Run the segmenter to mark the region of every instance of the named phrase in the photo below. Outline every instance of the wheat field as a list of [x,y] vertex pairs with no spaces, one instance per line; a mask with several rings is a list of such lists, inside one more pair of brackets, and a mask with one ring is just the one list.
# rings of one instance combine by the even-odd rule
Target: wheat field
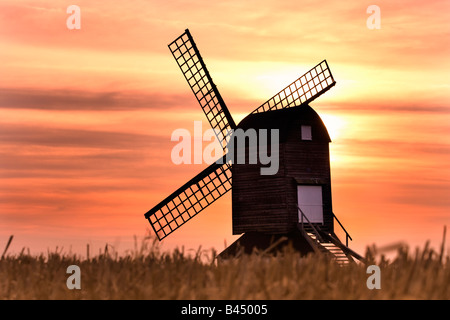
[[[412,250],[401,247],[394,258],[390,259],[374,255],[374,248],[368,247],[365,254],[368,264],[354,263],[347,266],[341,266],[323,255],[312,254],[304,257],[289,249],[272,256],[256,253],[218,262],[213,251],[198,250],[195,254],[187,254],[180,248],[169,253],[161,251],[156,241],[151,237],[146,237],[139,248],[123,256],[119,256],[107,247],[101,254],[88,259],[57,252],[49,252],[37,256],[21,253],[17,255],[3,255],[0,261],[0,299],[29,299],[45,300],[88,299],[162,299],[166,300],[181,299],[261,300],[326,299],[450,299],[450,282],[449,255],[443,252],[444,246],[438,253],[425,244],[424,248]],[[366,271],[369,264],[379,265],[381,273],[381,289],[368,289],[366,282],[370,275]],[[69,275],[66,268],[71,265],[79,265],[81,289],[69,290],[66,284]]]

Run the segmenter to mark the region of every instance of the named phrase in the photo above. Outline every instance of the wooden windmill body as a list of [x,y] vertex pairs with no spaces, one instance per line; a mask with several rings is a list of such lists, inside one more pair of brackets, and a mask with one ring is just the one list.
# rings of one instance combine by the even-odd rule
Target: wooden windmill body
[[[319,116],[308,104],[336,84],[325,60],[310,70],[259,107],[236,125],[209,73],[190,33],[187,29],[183,34],[172,42],[169,47],[224,150],[224,156],[211,165],[178,189],[145,214],[158,238],[162,240],[215,201],[228,191],[232,190],[232,218],[233,234],[244,234],[221,254],[222,258],[234,255],[241,250],[250,254],[254,249],[267,250],[278,249],[289,243],[303,254],[314,251],[328,254],[339,261],[353,261],[353,257],[363,259],[348,247],[349,235],[334,214],[332,207],[329,148],[330,138],[326,128]],[[279,140],[270,142],[277,143],[278,169],[275,174],[261,175],[262,163],[235,162],[229,154],[237,151],[233,141],[233,132],[239,129],[260,132],[277,131]],[[345,246],[334,233],[335,221],[342,227],[346,235]],[[245,159],[249,158],[255,150],[245,145]]]

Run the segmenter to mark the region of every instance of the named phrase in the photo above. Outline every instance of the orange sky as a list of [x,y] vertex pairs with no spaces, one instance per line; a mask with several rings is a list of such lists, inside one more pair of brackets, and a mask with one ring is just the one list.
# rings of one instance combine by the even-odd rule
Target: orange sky
[[[0,248],[12,233],[15,237],[10,250],[17,253],[25,246],[37,253],[63,246],[67,250],[83,253],[88,242],[95,251],[109,243],[121,251],[133,248],[133,234],[142,239],[149,226],[143,214],[207,165],[176,165],[171,162],[171,133],[180,127],[193,131],[194,120],[207,121],[166,46],[187,28],[191,31],[211,74],[236,122],[323,59],[327,60],[338,84],[310,105],[323,117],[333,141],[331,145],[333,209],[354,240],[351,247],[362,252],[367,244],[386,244],[402,240],[413,246],[422,245],[429,239],[436,248],[441,242],[443,226],[450,223],[450,138],[450,3],[446,1],[356,1],[352,4],[326,1],[271,1],[253,1],[101,1],[1,1],[0,11]],[[221,199],[164,241],[163,247],[214,248],[220,251],[237,237],[231,235],[231,193]],[[368,30],[366,7],[375,3],[381,8],[381,30]],[[76,3],[81,9],[81,30],[68,30],[66,7]]]

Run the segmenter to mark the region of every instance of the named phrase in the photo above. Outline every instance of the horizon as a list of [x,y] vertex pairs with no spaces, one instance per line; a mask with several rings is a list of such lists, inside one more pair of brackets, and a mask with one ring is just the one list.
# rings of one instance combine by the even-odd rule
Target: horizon
[[[14,235],[8,253],[18,253],[26,246],[35,254],[62,247],[84,255],[88,243],[94,252],[108,244],[122,251],[134,249],[134,237],[143,238],[150,227],[143,214],[205,168],[208,164],[175,165],[171,159],[171,151],[177,142],[171,141],[171,134],[180,127],[194,132],[194,121],[201,121],[204,130],[211,128],[166,45],[189,28],[210,73],[236,123],[320,61],[326,59],[336,82],[335,86],[310,105],[322,119],[331,137],[330,149],[333,211],[354,239],[348,245],[361,254],[370,245],[384,246],[401,241],[413,247],[422,247],[429,239],[431,247],[438,248],[442,242],[442,229],[450,224],[450,138],[450,43],[444,40],[450,35],[450,3],[446,1],[412,1],[407,5],[378,0],[381,13],[381,29],[369,30],[366,25],[368,2],[347,4],[326,1],[318,7],[310,0],[299,3],[264,1],[208,3],[196,1],[191,4],[136,1],[131,4],[115,1],[94,4],[89,1],[77,1],[81,11],[81,30],[69,30],[66,25],[68,3],[58,4],[47,1],[5,1],[0,4],[0,59],[0,175],[0,249]],[[219,252],[238,238],[231,231],[231,193],[228,193],[162,242],[162,248],[171,249],[184,246],[188,250],[215,248]]]

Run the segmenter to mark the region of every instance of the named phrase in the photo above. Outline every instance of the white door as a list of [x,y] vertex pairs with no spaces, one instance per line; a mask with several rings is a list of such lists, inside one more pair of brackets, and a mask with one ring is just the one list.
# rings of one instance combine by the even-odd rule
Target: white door
[[[298,195],[298,205],[301,210],[311,223],[323,223],[323,213],[322,190],[322,186],[316,186],[298,185],[297,191]],[[299,221],[301,221],[301,214],[299,211]]]

